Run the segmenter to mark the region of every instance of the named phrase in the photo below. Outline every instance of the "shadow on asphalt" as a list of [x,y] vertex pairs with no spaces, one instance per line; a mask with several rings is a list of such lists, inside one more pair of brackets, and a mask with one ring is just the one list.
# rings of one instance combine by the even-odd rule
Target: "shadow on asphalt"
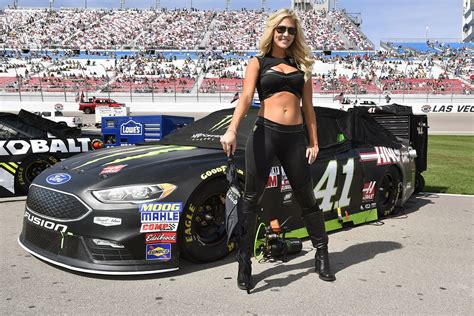
[[420,193],[415,195],[408,199],[403,207],[396,210],[393,215],[386,218],[386,219],[397,218],[404,218],[409,214],[420,210],[423,206],[436,203],[431,200],[435,198],[439,198],[439,195],[431,193]]
[[[283,263],[262,272],[254,276],[253,279],[256,286],[252,293],[264,291],[286,286],[293,282],[298,280],[307,275],[314,273],[314,259],[312,255],[311,258],[301,263],[293,264]],[[401,243],[386,241],[371,242],[353,245],[340,252],[334,252],[330,253],[330,259],[333,272],[337,275],[337,273],[349,267],[374,258],[377,255],[402,248]],[[281,273],[288,274],[281,278],[266,280],[270,277]],[[291,273],[291,271],[305,269],[307,270],[297,273]],[[263,281],[265,285],[258,286]]]

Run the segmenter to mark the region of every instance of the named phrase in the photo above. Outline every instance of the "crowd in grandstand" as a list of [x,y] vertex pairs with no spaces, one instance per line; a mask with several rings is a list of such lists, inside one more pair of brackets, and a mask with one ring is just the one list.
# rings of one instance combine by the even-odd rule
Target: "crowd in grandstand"
[[[4,46],[0,68],[0,89],[10,91],[71,91],[132,92],[141,93],[159,92],[202,93],[235,92],[242,90],[242,80],[250,55],[254,54],[269,12],[252,10],[227,11],[179,10],[75,10],[6,10],[0,12],[0,45]],[[345,12],[320,10],[299,13],[308,43],[313,51],[342,50],[352,49],[365,51],[365,53],[337,54],[329,56],[316,52],[313,70],[313,90],[317,93],[354,93],[358,94],[399,93],[439,93],[470,94],[472,90],[472,49],[451,47],[448,43],[428,42],[424,45],[426,50],[418,50],[412,46],[398,43],[386,43],[387,51],[372,52],[373,45],[348,16]],[[167,54],[162,49],[191,49],[188,53]],[[67,49],[59,48],[66,45]]]
[[[122,10],[86,10],[82,9],[56,10],[7,10],[0,12],[0,44],[8,48],[25,48],[36,49],[62,47],[81,49],[128,49],[133,48],[142,49],[146,48],[163,49],[195,49],[200,48],[243,50],[253,50],[257,48],[259,39],[264,29],[264,23],[270,12],[251,10],[229,11],[205,10],[140,10],[136,9]],[[344,12],[316,10],[317,11],[298,12],[305,29],[305,34],[312,50],[326,49],[339,50],[347,48],[373,50],[373,46]]]

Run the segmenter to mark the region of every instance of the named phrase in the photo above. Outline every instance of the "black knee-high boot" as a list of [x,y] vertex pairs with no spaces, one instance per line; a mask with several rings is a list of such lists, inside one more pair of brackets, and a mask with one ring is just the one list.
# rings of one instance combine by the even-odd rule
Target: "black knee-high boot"
[[253,286],[252,282],[251,259],[253,255],[254,241],[256,227],[257,215],[255,211],[255,207],[246,207],[245,202],[244,203],[242,218],[242,223],[244,230],[243,235],[238,243],[238,250],[237,254],[238,268],[237,284],[240,289],[246,290],[248,294]]
[[335,276],[331,271],[329,260],[328,247],[328,238],[327,234],[325,230],[324,221],[324,217],[322,211],[318,209],[318,210],[313,212],[307,213],[303,216],[303,220],[307,229],[308,233],[313,245],[316,250],[315,261],[315,272],[319,274],[320,279],[327,281],[332,281],[336,280]]

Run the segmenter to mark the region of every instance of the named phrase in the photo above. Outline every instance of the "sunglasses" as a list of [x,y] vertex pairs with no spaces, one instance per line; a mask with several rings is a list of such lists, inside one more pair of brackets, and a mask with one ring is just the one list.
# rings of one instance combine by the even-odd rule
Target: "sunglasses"
[[284,34],[287,30],[288,32],[288,34],[294,36],[296,33],[296,28],[294,27],[278,26],[274,29],[280,34]]

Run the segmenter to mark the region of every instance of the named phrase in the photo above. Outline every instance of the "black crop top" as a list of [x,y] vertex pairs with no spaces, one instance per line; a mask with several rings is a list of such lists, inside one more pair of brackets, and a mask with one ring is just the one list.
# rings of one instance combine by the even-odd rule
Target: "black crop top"
[[273,67],[282,64],[288,65],[294,68],[298,68],[295,62],[292,58],[287,57],[285,58],[276,58],[270,55],[267,55],[263,57],[256,57],[260,66],[260,71],[256,86],[260,101],[262,101],[278,92],[287,91],[294,94],[301,99],[302,95],[304,83],[304,73],[300,70],[293,71],[285,74],[285,73],[271,68]]

